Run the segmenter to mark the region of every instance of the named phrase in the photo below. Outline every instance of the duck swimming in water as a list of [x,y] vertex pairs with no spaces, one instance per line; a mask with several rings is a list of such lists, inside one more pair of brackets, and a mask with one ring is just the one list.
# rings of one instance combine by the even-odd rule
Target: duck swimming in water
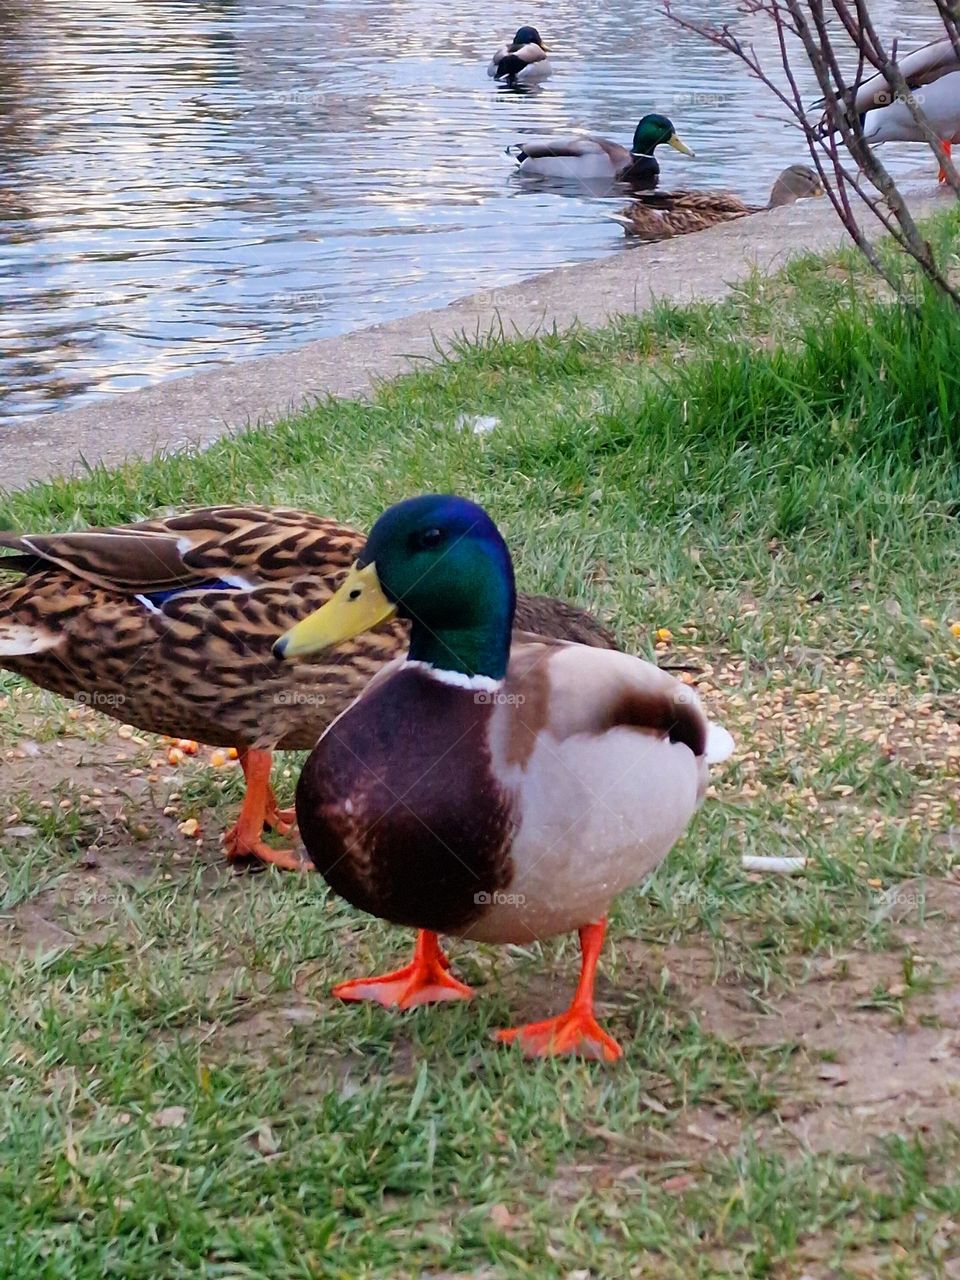
[[495,52],[488,68],[488,76],[509,85],[536,83],[551,74],[551,64],[547,56],[548,52],[536,28],[531,26],[522,26],[516,33],[512,41],[504,44]]
[[655,185],[661,170],[653,152],[661,145],[668,145],[685,155],[693,157],[694,153],[677,135],[673,124],[667,117],[657,114],[647,114],[638,122],[630,149],[605,137],[587,134],[525,139],[507,149],[517,159],[521,173],[580,180],[604,179]]

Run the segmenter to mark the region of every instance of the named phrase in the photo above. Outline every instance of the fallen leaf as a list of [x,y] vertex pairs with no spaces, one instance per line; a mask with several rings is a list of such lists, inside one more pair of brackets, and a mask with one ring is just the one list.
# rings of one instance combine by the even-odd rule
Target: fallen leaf
[[701,1129],[696,1124],[687,1124],[686,1131],[689,1135],[698,1139],[711,1145],[717,1145],[719,1140],[716,1136]]

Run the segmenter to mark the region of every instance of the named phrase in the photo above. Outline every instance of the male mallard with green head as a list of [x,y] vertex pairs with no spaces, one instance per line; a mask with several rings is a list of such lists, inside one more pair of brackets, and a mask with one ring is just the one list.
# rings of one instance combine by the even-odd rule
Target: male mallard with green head
[[630,149],[605,137],[585,134],[525,139],[508,148],[508,152],[516,157],[521,173],[569,179],[588,180],[604,179],[655,185],[660,171],[654,152],[658,146],[665,144],[688,156],[695,155],[678,136],[671,121],[662,114],[647,114],[638,122]]
[[358,560],[331,601],[277,640],[275,655],[288,661],[330,648],[395,616],[411,620],[409,653],[383,669],[319,740],[298,781],[296,808],[301,835],[312,859],[333,889],[361,910],[419,931],[414,960],[394,973],[340,984],[334,995],[399,1007],[469,997],[472,991],[450,975],[438,934],[492,943],[525,943],[578,929],[582,948],[582,976],[570,1008],[558,1017],[498,1034],[534,1055],[574,1052],[614,1061],[622,1052],[593,1016],[593,982],[610,902],[655,869],[685,828],[705,794],[708,760],[725,758],[733,744],[727,732],[709,724],[693,691],[657,668],[625,653],[526,636],[511,637],[516,600],[511,554],[486,511],[460,497],[428,495],[394,505],[378,519]]

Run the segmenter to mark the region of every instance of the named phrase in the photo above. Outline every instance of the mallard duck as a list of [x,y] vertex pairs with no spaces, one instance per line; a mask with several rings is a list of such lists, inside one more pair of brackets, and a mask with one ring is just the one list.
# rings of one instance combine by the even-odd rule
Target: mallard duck
[[[960,60],[951,40],[947,38],[920,47],[898,60],[899,68],[908,86],[949,156],[952,143],[960,141]],[[907,104],[895,95],[886,78],[880,72],[863,83],[856,92],[854,104],[864,126],[864,138],[870,143],[926,141]],[[947,179],[941,166],[939,176],[941,182]]]
[[729,734],[709,724],[692,689],[630,654],[513,634],[515,595],[513,568],[506,544],[486,511],[461,497],[426,495],[394,505],[377,520],[356,563],[331,601],[277,640],[275,653],[286,662],[334,647],[396,616],[412,620],[408,654],[383,669],[322,737],[303,769],[296,793],[296,816],[307,851],[332,888],[359,909],[419,932],[413,961],[393,973],[339,984],[335,996],[401,1007],[470,997],[471,989],[451,975],[438,934],[500,944],[529,942],[578,929],[582,953],[581,978],[570,1008],[560,1016],[497,1034],[532,1055],[572,1052],[614,1060],[622,1050],[594,1019],[593,982],[611,899],[652,872],[679,837],[705,795],[708,760],[723,758],[733,747]]
[[[75,697],[145,731],[188,736],[211,744],[237,747],[247,787],[239,818],[223,838],[228,860],[252,857],[290,870],[302,864],[290,850],[272,848],[262,837],[266,825],[285,835],[294,814],[280,810],[269,784],[273,749],[308,749],[383,664],[404,650],[408,632],[405,622],[393,622],[312,665],[281,663],[270,652],[278,633],[311,613],[328,598],[364,543],[361,535],[344,525],[303,511],[252,506],[200,509],[120,527],[41,535],[0,534],[0,544],[14,553],[0,559],[0,570],[20,575],[19,580],[0,586],[0,665],[64,696]],[[613,646],[614,638],[587,613],[548,598],[523,597],[517,624],[545,635]]]
[[512,41],[501,46],[494,54],[488,68],[488,76],[509,85],[531,83],[545,78],[551,73],[551,66],[547,55],[548,51],[535,27],[522,25],[517,31]]
[[731,193],[686,190],[673,192],[651,192],[642,194],[618,214],[607,215],[623,226],[626,234],[654,241],[704,230],[720,223],[791,203],[800,199],[822,196],[824,188],[817,172],[809,166],[797,164],[788,167],[777,178],[766,206],[750,205]]
[[606,179],[630,182],[655,182],[660,170],[653,151],[664,143],[690,157],[695,153],[680,140],[671,121],[663,115],[647,114],[638,122],[630,149],[608,139],[594,135],[572,135],[522,140],[507,149],[518,161],[520,172],[575,179]]

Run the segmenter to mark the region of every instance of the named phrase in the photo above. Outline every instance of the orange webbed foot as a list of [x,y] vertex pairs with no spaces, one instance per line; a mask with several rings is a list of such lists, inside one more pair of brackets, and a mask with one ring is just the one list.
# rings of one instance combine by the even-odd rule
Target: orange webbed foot
[[373,1001],[387,1008],[407,1009],[438,1002],[470,999],[474,993],[472,989],[449,974],[449,962],[440,947],[436,934],[422,929],[418,935],[413,961],[407,965],[388,974],[343,982],[332,988],[332,994],[343,1001]]
[[497,1031],[494,1038],[503,1043],[518,1043],[526,1057],[573,1055],[609,1062],[615,1061],[622,1057],[622,1050],[616,1041],[600,1027],[591,1011],[571,1009],[561,1015],[517,1028]]
[[224,853],[228,862],[237,864],[252,858],[285,871],[304,872],[313,870],[313,865],[297,856],[292,849],[282,848],[274,848],[261,839],[243,839],[238,824],[225,832],[223,838]]
[[615,1040],[604,1031],[596,1021],[593,1010],[593,997],[596,969],[607,923],[603,920],[580,927],[579,935],[581,950],[581,973],[576,992],[569,1008],[558,1016],[512,1029],[495,1032],[495,1038],[502,1043],[518,1043],[525,1055],[533,1057],[577,1055],[612,1063],[622,1057],[622,1050]]
[[271,797],[273,802],[267,804],[264,817],[264,824],[279,835],[284,836],[296,828],[296,811],[294,807],[283,809],[278,806],[275,799]]
[[282,836],[291,829],[285,825],[287,814],[279,808],[270,785],[271,751],[251,748],[239,754],[239,758],[245,776],[246,790],[237,823],[226,831],[223,838],[225,857],[232,863],[253,859],[286,871],[312,871],[312,864],[301,859],[291,849],[271,847],[263,839],[264,826],[269,825]]

